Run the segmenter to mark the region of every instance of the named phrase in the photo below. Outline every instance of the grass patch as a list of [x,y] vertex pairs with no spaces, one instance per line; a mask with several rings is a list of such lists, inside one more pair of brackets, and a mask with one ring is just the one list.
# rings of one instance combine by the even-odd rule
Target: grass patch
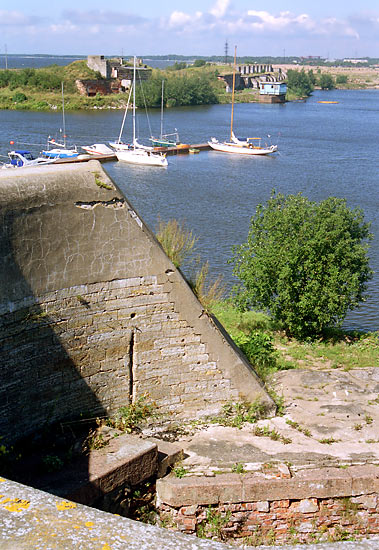
[[223,406],[221,414],[208,420],[212,423],[216,423],[225,426],[236,427],[241,429],[244,423],[254,423],[266,416],[266,409],[259,399],[252,403],[238,402],[229,402]]
[[[217,303],[212,306],[212,311],[239,346],[243,336],[248,337],[253,333],[260,332],[269,335],[276,353],[275,362],[271,364],[269,371],[282,370],[290,368],[340,368],[348,371],[355,368],[379,366],[379,332],[344,331],[337,329],[330,330],[325,333],[322,339],[302,342],[286,336],[280,325],[276,323],[263,313],[250,311],[241,314],[228,299]],[[255,367],[256,363],[253,357],[248,357]]]

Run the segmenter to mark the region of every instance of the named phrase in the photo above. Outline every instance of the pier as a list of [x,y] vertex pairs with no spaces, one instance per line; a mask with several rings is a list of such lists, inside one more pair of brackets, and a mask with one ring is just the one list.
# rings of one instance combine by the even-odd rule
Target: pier
[[[165,153],[166,155],[189,154],[191,149],[199,151],[209,150],[211,149],[208,143],[202,143],[198,144],[180,144],[175,147],[154,147],[153,152],[161,153]],[[57,159],[53,164],[67,164],[85,162],[95,159],[102,162],[114,161],[118,159],[115,153],[114,154],[100,155],[81,154],[77,157]]]

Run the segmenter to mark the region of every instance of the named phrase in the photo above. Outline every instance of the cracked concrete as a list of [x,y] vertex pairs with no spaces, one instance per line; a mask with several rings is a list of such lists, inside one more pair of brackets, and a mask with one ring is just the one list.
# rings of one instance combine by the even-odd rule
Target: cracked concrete
[[286,443],[255,435],[255,425],[244,424],[242,429],[212,425],[189,436],[184,437],[181,441],[184,451],[188,456],[183,462],[184,467],[193,472],[220,470],[229,470],[235,463],[243,463],[248,471],[259,470],[264,463],[290,463],[294,470],[313,467],[355,464],[379,464],[379,367],[353,369],[347,372],[336,369],[322,370],[292,370],[276,372],[272,382],[277,394],[284,397],[284,415],[260,421],[256,425],[274,430],[292,442]]

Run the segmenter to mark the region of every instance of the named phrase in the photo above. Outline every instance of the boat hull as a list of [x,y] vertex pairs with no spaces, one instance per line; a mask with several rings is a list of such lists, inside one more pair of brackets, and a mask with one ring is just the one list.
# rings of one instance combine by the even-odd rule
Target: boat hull
[[114,150],[104,144],[94,144],[90,146],[82,146],[81,148],[87,153],[95,156],[110,155],[114,154]]
[[236,145],[231,143],[225,143],[212,141],[208,141],[208,145],[214,150],[222,152],[237,154],[254,156],[261,155],[266,155],[274,153],[277,151],[277,146],[273,145],[269,147],[253,147]]
[[131,164],[144,165],[166,167],[168,166],[168,162],[165,156],[151,153],[142,149],[135,149],[137,150],[121,151],[116,151],[116,156],[119,161],[126,162]]
[[50,149],[52,150],[46,150],[41,152],[42,156],[48,158],[52,159],[56,159],[71,158],[78,157],[79,155],[78,151],[74,150],[62,149]]

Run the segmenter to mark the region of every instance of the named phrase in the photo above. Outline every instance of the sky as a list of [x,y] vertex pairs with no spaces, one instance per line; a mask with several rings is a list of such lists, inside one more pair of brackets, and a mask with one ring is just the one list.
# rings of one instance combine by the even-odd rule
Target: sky
[[262,2],[251,0],[143,0],[139,2],[127,0],[49,0],[19,0],[15,2],[0,0],[0,55],[7,53],[19,54],[90,55],[135,55],[140,56],[172,54],[207,56],[224,55],[226,42],[231,56],[236,44],[238,56],[319,56],[330,59],[340,58],[379,57],[379,0],[361,0],[355,3],[344,0],[318,0],[312,3],[301,0],[273,0]]

